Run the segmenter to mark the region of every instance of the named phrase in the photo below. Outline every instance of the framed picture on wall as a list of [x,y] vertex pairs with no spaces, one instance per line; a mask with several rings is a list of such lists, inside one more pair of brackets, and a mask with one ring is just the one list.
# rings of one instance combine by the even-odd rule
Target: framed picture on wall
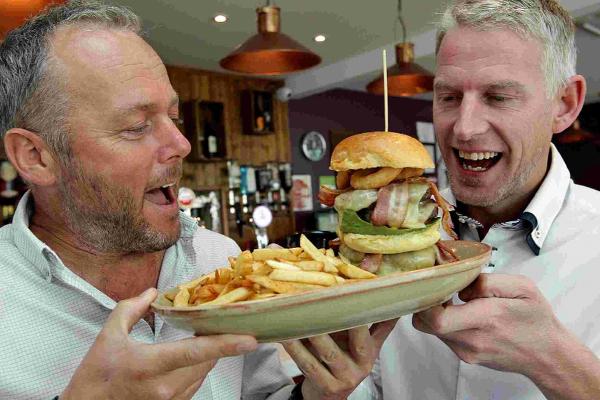
[[292,179],[293,183],[291,191],[291,195],[293,210],[296,212],[313,211],[312,184],[312,180],[311,175],[305,174],[300,175],[292,175]]

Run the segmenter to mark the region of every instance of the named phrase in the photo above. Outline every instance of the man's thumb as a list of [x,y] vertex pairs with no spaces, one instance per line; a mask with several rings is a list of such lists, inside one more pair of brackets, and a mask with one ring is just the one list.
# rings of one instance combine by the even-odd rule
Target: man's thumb
[[120,301],[110,315],[105,325],[106,328],[110,328],[117,329],[123,333],[128,334],[136,323],[147,313],[150,305],[157,295],[157,290],[154,288],[149,288],[138,296]]

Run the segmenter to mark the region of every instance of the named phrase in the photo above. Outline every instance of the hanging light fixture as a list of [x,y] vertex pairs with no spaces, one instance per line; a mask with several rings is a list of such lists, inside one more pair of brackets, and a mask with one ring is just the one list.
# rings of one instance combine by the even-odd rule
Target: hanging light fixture
[[64,3],[66,0],[0,0],[0,38],[2,38],[10,31],[16,28],[25,22],[30,17],[38,13],[48,5],[53,4]]
[[[402,4],[400,0],[398,2],[398,19],[402,28],[402,42],[395,45],[396,59],[396,64],[388,69],[388,94],[391,96],[410,96],[431,91],[433,88],[433,75],[428,71],[414,62],[414,44],[410,42],[405,42],[406,34],[406,28],[402,16]],[[369,83],[366,88],[368,92],[375,94],[383,94],[384,88],[383,75]]]
[[270,0],[267,0],[266,6],[257,8],[257,18],[258,32],[236,48],[228,55],[220,61],[220,65],[225,69],[237,72],[262,75],[275,75],[298,71],[312,67],[320,63],[320,57],[288,36],[280,32],[280,7],[270,5]]

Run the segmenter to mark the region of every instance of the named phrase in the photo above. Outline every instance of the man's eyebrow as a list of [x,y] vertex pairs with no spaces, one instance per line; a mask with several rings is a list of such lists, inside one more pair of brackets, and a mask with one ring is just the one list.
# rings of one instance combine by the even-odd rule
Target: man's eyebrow
[[506,80],[508,81],[501,81],[493,83],[487,86],[488,91],[489,90],[504,90],[508,89],[510,90],[514,90],[518,92],[527,92],[527,91],[526,87],[522,84],[518,82],[510,80]]
[[[491,83],[485,87],[487,91],[494,90],[514,90],[518,92],[526,93],[527,91],[526,87],[522,84],[516,81],[510,80],[503,81],[499,81]],[[456,92],[461,90],[456,87],[442,81],[434,82],[434,91],[441,91]]]
[[[118,113],[124,116],[131,113],[135,111],[146,111],[151,110],[156,108],[156,103],[150,102],[144,102],[135,104],[121,107],[118,107]],[[171,98],[169,102],[168,108],[171,108],[179,104],[179,97],[176,92]]]
[[442,81],[438,81],[434,83],[434,91],[448,91],[453,92],[458,90],[457,88]]

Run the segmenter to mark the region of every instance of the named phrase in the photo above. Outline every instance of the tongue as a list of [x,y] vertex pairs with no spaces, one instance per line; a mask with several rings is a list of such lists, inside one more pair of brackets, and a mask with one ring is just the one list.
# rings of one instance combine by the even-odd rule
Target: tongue
[[170,202],[161,189],[156,189],[146,192],[144,198],[148,201],[155,204],[160,205],[166,205],[170,204]]

